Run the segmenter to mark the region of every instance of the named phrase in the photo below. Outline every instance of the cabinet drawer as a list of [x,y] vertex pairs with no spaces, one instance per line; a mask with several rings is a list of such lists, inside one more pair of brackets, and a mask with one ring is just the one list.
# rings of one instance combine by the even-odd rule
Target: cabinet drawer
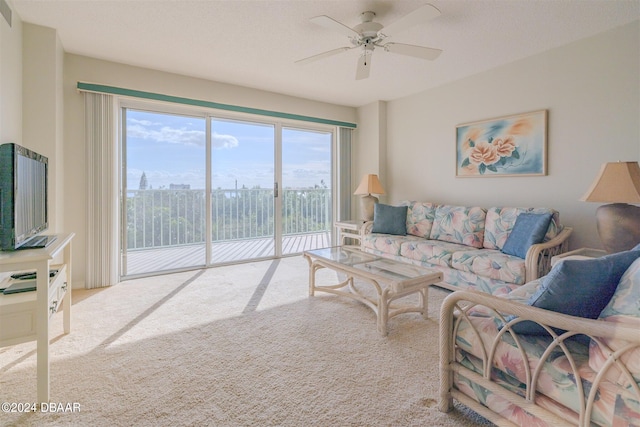
[[66,266],[53,266],[58,269],[58,273],[54,277],[50,279],[49,296],[49,317],[56,313],[61,305],[62,301],[65,296],[67,291],[67,287]]
[[[37,300],[37,293],[33,291],[6,295],[0,294],[0,347],[8,345],[12,345],[36,339],[37,309],[36,311]],[[54,277],[50,278],[49,286],[48,311],[49,319],[60,308],[68,290],[67,283],[67,272],[66,265],[60,266],[51,266],[59,271]]]

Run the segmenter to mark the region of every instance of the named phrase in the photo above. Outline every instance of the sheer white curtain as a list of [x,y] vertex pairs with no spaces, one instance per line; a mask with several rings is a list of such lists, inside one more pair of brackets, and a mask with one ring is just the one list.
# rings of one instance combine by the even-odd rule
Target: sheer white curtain
[[352,194],[354,190],[352,187],[351,173],[352,167],[352,129],[343,127],[339,127],[338,140],[338,204],[338,220],[347,220],[351,219],[351,206]]
[[87,151],[87,243],[86,288],[96,288],[116,284],[119,279],[118,267],[119,245],[119,211],[118,206],[119,182],[117,170],[118,160],[118,145],[116,135],[116,113],[113,95],[85,92],[85,131]]

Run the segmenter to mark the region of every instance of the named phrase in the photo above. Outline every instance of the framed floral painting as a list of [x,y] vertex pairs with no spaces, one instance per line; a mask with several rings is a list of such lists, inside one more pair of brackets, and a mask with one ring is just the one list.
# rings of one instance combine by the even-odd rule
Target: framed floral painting
[[516,115],[464,124],[456,126],[456,176],[463,177],[513,176],[529,176],[546,175],[547,115],[547,109]]

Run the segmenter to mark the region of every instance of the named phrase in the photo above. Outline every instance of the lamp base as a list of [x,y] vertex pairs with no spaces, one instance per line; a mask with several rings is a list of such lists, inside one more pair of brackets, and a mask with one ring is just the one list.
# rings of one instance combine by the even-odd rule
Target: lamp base
[[630,249],[640,243],[640,207],[635,206],[623,203],[616,203],[600,206],[596,211],[597,229],[602,243],[606,251],[610,253],[622,252]]
[[369,194],[369,195],[362,196],[360,202],[362,220],[366,221],[372,221],[374,218],[374,205],[378,202],[378,198]]

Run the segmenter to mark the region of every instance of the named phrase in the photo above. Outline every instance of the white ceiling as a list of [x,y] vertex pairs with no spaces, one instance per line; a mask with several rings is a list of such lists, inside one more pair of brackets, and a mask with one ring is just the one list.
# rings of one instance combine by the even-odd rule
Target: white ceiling
[[[23,21],[57,29],[65,51],[76,54],[343,105],[360,106],[378,100],[390,100],[416,93],[596,34],[640,18],[640,0],[273,0],[217,0],[213,1],[163,0],[8,0]],[[441,16],[397,35],[392,41],[444,49],[442,55],[432,62],[385,52],[379,48],[374,51],[370,79],[355,81],[357,49],[305,65],[293,64],[296,60],[349,44],[346,37],[309,22],[309,17],[328,15],[350,27],[360,23],[360,13],[370,10],[376,13],[376,21],[386,25],[426,3],[430,3],[441,11]]]

